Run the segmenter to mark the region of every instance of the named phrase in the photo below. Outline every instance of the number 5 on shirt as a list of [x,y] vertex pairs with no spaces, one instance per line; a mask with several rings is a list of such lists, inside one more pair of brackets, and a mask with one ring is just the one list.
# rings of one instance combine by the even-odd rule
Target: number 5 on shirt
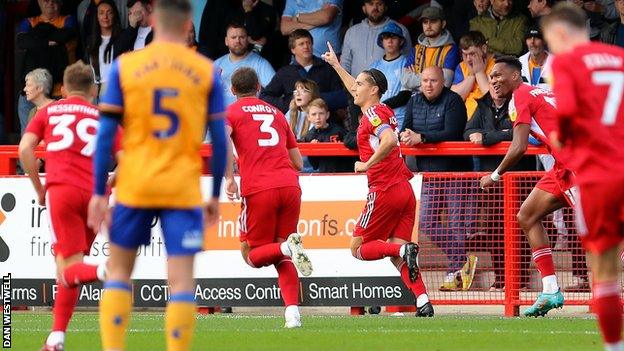
[[179,93],[177,89],[167,88],[163,88],[154,90],[154,94],[153,101],[154,101],[153,110],[154,115],[161,115],[170,120],[170,125],[169,129],[163,130],[155,130],[153,133],[154,136],[159,139],[166,139],[171,137],[176,134],[179,128],[179,118],[176,112],[172,110],[166,108],[162,106],[163,100],[166,98],[177,98]]

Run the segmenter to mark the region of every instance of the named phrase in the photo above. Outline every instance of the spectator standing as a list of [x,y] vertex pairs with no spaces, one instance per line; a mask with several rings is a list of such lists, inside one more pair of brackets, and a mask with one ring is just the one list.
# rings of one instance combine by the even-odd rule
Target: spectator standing
[[294,30],[301,29],[308,30],[314,39],[313,55],[320,57],[326,50],[326,43],[329,41],[335,49],[337,54],[341,54],[340,30],[342,22],[342,12],[343,0],[287,0],[281,19],[280,29],[283,35],[290,35]]
[[114,50],[120,54],[126,52],[142,49],[152,41],[153,37],[153,32],[150,23],[150,17],[152,10],[151,0],[129,0],[127,5],[128,9],[128,19],[129,25],[121,34],[115,44]]
[[[382,72],[385,76],[388,83],[388,88],[381,98],[384,102],[398,95],[401,90],[401,76],[404,68],[407,62],[407,58],[401,54],[406,42],[401,29],[396,23],[389,22],[384,28],[378,36],[377,45],[383,48],[385,53],[382,58],[373,62],[370,68],[375,68]],[[405,116],[405,103],[399,104],[389,105],[393,110],[397,121],[397,125],[401,126]]]
[[448,28],[451,32],[454,38],[460,38],[468,32],[470,24],[468,21],[487,12],[490,6],[490,0],[455,0],[453,3],[448,24]]
[[321,97],[328,105],[331,111],[346,107],[346,97],[340,79],[333,69],[326,63],[318,57],[314,56],[312,52],[313,38],[308,30],[298,29],[290,33],[288,42],[291,52],[294,56],[292,63],[279,69],[271,81],[262,91],[260,95],[261,99],[268,102],[272,105],[277,107],[284,112],[289,110],[289,104],[292,99],[296,81],[302,78],[306,78],[312,80],[318,85]]
[[459,64],[455,70],[454,79],[451,89],[460,95],[465,102],[467,115],[472,116],[477,105],[476,100],[480,98],[488,92],[489,88],[489,75],[495,63],[492,55],[488,54],[488,45],[486,39],[482,33],[477,31],[471,31],[460,39],[460,46],[463,61]]
[[35,106],[28,114],[28,122],[33,118],[37,111],[56,100],[50,98],[53,84],[52,77],[48,70],[39,68],[30,72],[26,75],[24,91],[26,99]]
[[552,57],[546,49],[546,45],[539,27],[532,27],[527,33],[525,37],[525,43],[529,51],[519,58],[522,65],[522,82],[545,89],[550,89],[546,79],[550,70],[550,68]]
[[230,104],[235,103],[236,99],[231,90],[231,76],[239,67],[248,67],[253,69],[256,73],[263,88],[267,86],[275,74],[273,68],[269,62],[255,52],[248,50],[249,44],[247,30],[242,24],[234,23],[230,23],[226,29],[225,44],[229,49],[229,53],[221,57],[215,61],[215,66],[221,70],[221,78],[223,83],[224,95],[224,101],[226,109]]
[[86,61],[90,64],[93,69],[98,90],[97,94],[98,100],[100,95],[105,89],[111,65],[113,60],[116,56],[114,50],[114,43],[119,37],[122,30],[119,15],[115,3],[111,0],[101,0],[96,8],[97,14],[97,19],[92,24],[91,36],[88,38],[88,42],[86,46]]
[[[419,220],[419,226],[423,232],[444,251],[448,260],[447,273],[440,288],[443,291],[466,290],[470,288],[477,264],[476,256],[466,256],[466,238],[475,223],[475,208],[472,194],[466,194],[467,187],[454,180],[446,180],[442,182],[430,181],[423,182],[421,196]],[[421,93],[414,95],[408,103],[405,120],[400,136],[402,142],[409,146],[425,143],[435,143],[445,141],[458,141],[463,140],[462,136],[467,120],[465,107],[460,96],[445,86],[442,69],[438,67],[427,67],[422,74]],[[416,158],[408,157],[407,162],[411,169],[426,172],[466,171],[471,169],[470,159],[463,157],[420,157]],[[448,229],[444,224],[439,215],[446,208]]]
[[272,6],[259,0],[240,0],[240,4],[230,17],[229,21],[242,24],[247,31],[249,44],[253,45],[253,51],[264,54],[263,49],[272,37],[276,26],[276,12]]
[[558,0],[530,0],[527,7],[532,17],[534,22],[537,23],[541,17],[550,13],[554,4]]
[[228,53],[228,49],[224,44],[223,39],[226,34],[226,27],[230,20],[230,15],[235,12],[239,4],[237,1],[225,0],[203,0],[205,4],[201,18],[198,39],[199,43],[208,49],[208,58],[214,60]]
[[303,140],[311,128],[311,123],[307,116],[307,112],[309,104],[312,100],[318,99],[320,95],[317,84],[313,81],[308,79],[300,79],[295,84],[295,88],[293,92],[293,98],[289,105],[290,107],[288,113],[288,123],[295,136],[296,140]]
[[619,16],[617,20],[603,28],[600,33],[600,41],[609,44],[618,45],[616,46],[624,47],[624,0],[615,0],[615,7]]
[[[97,22],[97,8],[101,2],[101,0],[82,0],[76,10],[81,42],[85,48],[88,44],[92,33],[94,22]],[[127,4],[128,0],[113,0],[121,27],[124,29],[128,26],[128,11]]]
[[460,55],[459,50],[452,37],[449,31],[445,29],[446,23],[442,9],[432,6],[424,9],[420,18],[422,25],[423,32],[418,38],[418,42],[407,57],[408,58],[407,65],[409,69],[403,76],[403,84],[405,89],[416,91],[420,85],[421,74],[424,68],[434,66],[442,68],[444,73],[444,82],[445,86],[449,87],[453,84],[454,71],[460,61]]
[[[25,51],[22,62],[21,81],[25,82],[25,74],[36,68],[45,68],[51,73],[54,84],[52,91],[52,97],[60,97],[60,91],[64,69],[71,63],[76,62],[76,43],[77,31],[75,18],[71,16],[62,16],[60,12],[61,0],[39,0],[38,2],[41,12],[39,16],[31,17],[23,20],[18,26],[16,40],[17,48]],[[18,99],[18,114],[22,134],[26,127],[29,112],[35,106],[27,101],[25,95],[20,95]]]
[[381,59],[385,54],[382,46],[378,46],[379,36],[389,23],[393,23],[400,28],[404,42],[401,53],[407,56],[412,46],[408,29],[404,26],[391,19],[386,15],[387,9],[385,0],[366,0],[362,6],[362,10],[367,17],[360,23],[355,24],[346,31],[342,48],[342,54],[340,58],[341,65],[352,75],[356,75],[363,70],[371,67],[371,63]]
[[488,11],[470,20],[470,31],[480,31],[487,39],[488,47],[493,53],[514,55],[518,56],[522,53],[524,36],[527,29],[527,18],[521,14],[516,14],[512,12],[513,0],[491,0],[491,6]]

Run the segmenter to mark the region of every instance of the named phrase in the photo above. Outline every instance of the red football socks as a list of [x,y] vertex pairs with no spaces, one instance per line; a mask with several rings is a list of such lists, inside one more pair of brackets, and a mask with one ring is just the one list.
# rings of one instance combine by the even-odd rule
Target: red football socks
[[296,269],[290,258],[284,257],[285,258],[278,263],[274,265],[278,273],[278,283],[285,306],[298,305],[298,295],[299,283],[298,274]]
[[401,278],[404,283],[413,293],[416,298],[421,295],[427,293],[427,291],[421,276],[420,274],[415,282],[411,282],[409,275],[409,271],[407,265],[403,261],[399,267],[400,275],[401,273]]
[[616,343],[622,340],[622,335],[623,317],[622,319],[623,308],[620,296],[621,288],[617,281],[593,283],[593,309],[597,317],[598,323],[604,339],[605,343],[610,344]]
[[378,240],[374,240],[361,245],[357,252],[358,259],[369,261],[382,259],[386,257],[399,257],[402,244],[394,243],[389,243],[384,241]]
[[60,331],[65,332],[74,310],[79,294],[79,290],[77,287],[69,288],[63,286],[62,284],[57,285],[58,290],[55,299],[53,311],[53,324],[52,331]]
[[532,253],[532,257],[541,275],[541,279],[547,276],[555,275],[555,271],[554,264],[552,256],[551,247],[542,247],[535,249]]
[[62,279],[61,283],[66,286],[70,288],[76,287],[82,284],[93,282],[98,280],[97,273],[97,265],[93,265],[80,262],[72,265],[68,267],[63,271],[62,275]]
[[281,243],[273,243],[269,244],[263,245],[251,249],[248,255],[248,260],[253,266],[257,268],[272,265],[277,263],[284,258],[284,254],[282,252],[280,247]]

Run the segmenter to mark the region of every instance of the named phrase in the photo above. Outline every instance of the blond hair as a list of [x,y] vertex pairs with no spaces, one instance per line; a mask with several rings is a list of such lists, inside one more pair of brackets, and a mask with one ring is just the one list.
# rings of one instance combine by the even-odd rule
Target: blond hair
[[67,92],[82,92],[88,94],[95,84],[95,76],[92,67],[80,61],[77,62],[66,67],[63,78],[63,84]]
[[[289,120],[291,129],[295,135],[299,138],[303,138],[307,133],[310,127],[310,123],[306,117],[304,120],[301,135],[297,135],[296,127],[297,125],[298,115],[300,111],[298,107],[293,108],[289,112]],[[311,91],[311,101],[320,98],[320,92],[318,86],[314,81],[305,78],[297,81],[294,85],[296,90],[297,86],[301,86],[305,89]],[[307,112],[307,106],[301,111],[303,112]]]

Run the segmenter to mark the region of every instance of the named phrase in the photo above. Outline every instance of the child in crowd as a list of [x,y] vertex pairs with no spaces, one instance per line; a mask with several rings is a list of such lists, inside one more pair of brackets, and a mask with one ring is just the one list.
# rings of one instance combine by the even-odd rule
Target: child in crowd
[[[346,130],[341,126],[329,121],[330,113],[327,105],[324,100],[318,98],[311,101],[307,107],[307,121],[312,126],[303,139],[303,141],[312,143],[325,142],[342,142]],[[310,156],[309,161],[315,171],[322,173],[353,172],[353,165],[349,162],[349,158],[339,157],[314,157]]]

